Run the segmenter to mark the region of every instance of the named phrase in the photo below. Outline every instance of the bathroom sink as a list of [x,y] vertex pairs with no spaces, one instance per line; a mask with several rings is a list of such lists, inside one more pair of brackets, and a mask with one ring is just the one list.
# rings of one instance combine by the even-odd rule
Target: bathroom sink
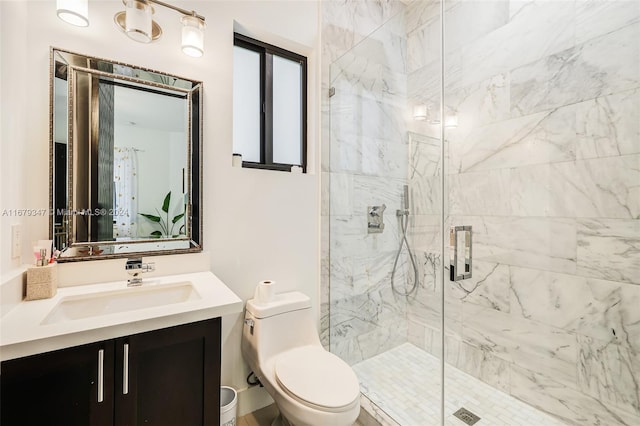
[[176,304],[202,299],[190,281],[181,282],[162,285],[143,285],[139,287],[129,287],[124,289],[100,292],[87,295],[70,296],[62,298],[45,318],[41,324],[50,324],[73,320],[95,317],[112,314]]

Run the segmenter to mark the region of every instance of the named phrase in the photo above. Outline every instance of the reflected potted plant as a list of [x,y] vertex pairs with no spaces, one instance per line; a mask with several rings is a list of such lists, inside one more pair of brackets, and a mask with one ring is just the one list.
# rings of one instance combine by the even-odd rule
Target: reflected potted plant
[[170,221],[169,217],[169,213],[171,201],[171,191],[169,191],[165,197],[161,207],[162,213],[156,208],[157,215],[138,213],[142,216],[159,226],[160,230],[153,231],[150,235],[153,238],[176,238],[185,233],[184,232],[185,225],[183,224],[179,227],[177,235],[173,233],[176,225],[185,215],[185,211],[175,216]]

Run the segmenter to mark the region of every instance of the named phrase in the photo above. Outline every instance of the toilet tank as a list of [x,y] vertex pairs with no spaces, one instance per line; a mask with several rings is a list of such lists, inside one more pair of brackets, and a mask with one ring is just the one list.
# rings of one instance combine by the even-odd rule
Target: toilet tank
[[299,346],[310,345],[320,345],[317,329],[313,316],[309,297],[299,292],[290,292],[275,295],[269,303],[260,304],[253,299],[247,301],[245,313],[245,322],[243,326],[242,351],[246,361],[253,367],[274,355]]

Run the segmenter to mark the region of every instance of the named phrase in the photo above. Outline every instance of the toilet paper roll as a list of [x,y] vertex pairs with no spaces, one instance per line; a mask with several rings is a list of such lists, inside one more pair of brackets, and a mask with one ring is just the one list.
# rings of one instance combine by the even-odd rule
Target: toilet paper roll
[[274,289],[276,282],[272,280],[264,280],[259,282],[257,286],[255,291],[254,298],[257,302],[261,304],[265,304],[269,302],[273,299],[274,293]]

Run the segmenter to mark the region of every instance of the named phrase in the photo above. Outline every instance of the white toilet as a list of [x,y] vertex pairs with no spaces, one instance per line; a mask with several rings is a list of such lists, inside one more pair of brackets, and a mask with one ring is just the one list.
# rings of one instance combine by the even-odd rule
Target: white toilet
[[242,342],[242,352],[245,360],[276,403],[282,416],[293,426],[345,426],[354,424],[360,410],[360,391],[357,377],[349,365],[322,347],[315,327],[309,297],[299,292],[276,294],[270,302],[262,304],[253,299],[247,300]]

